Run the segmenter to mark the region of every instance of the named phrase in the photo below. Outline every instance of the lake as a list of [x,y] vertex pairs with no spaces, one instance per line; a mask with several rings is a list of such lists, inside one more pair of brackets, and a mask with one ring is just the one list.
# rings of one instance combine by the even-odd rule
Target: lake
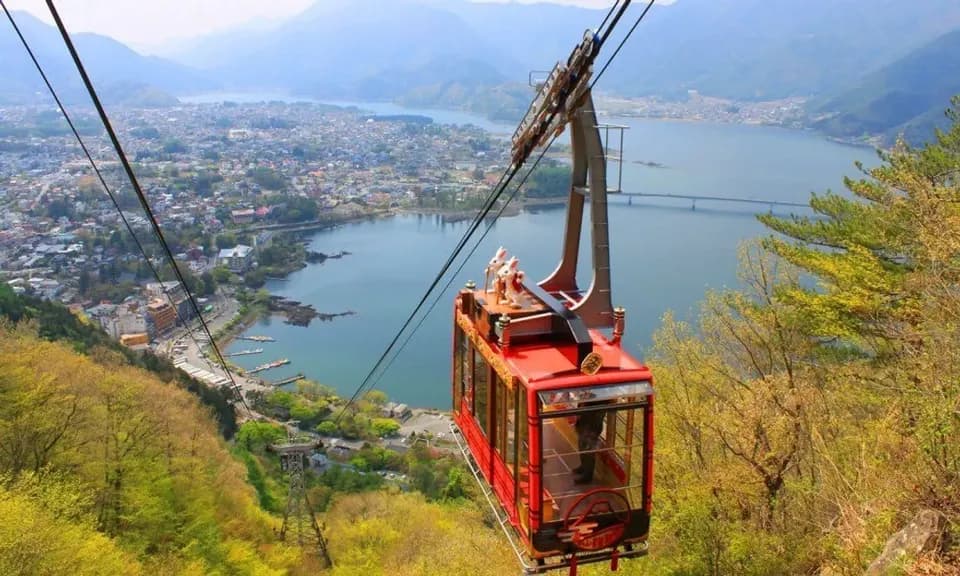
[[[264,344],[265,354],[233,358],[245,368],[285,356],[292,363],[260,375],[274,380],[300,372],[347,395],[351,395],[415,305],[470,223],[445,223],[436,216],[406,215],[344,225],[312,235],[310,248],[324,253],[351,252],[349,256],[305,268],[285,280],[268,282],[267,288],[273,293],[314,305],[319,312],[333,313],[353,311],[357,314],[325,322],[314,321],[308,328],[289,326],[280,318],[265,319],[248,330],[248,334],[273,336],[277,342]],[[626,125],[623,191],[718,196],[806,203],[811,193],[842,189],[843,175],[856,176],[855,160],[870,166],[878,162],[873,150],[833,143],[813,134],[768,127],[628,119],[614,119]],[[625,346],[642,359],[666,310],[691,320],[706,290],[737,286],[737,249],[743,241],[770,233],[753,216],[756,210],[767,211],[767,206],[700,202],[693,211],[689,200],[661,199],[611,198],[610,220],[613,302],[627,309]],[[483,267],[500,244],[518,258],[529,279],[541,279],[554,269],[559,255],[565,214],[563,208],[532,210],[499,221],[377,387],[394,399],[414,406],[448,408],[450,401],[450,366],[453,293],[468,280],[483,282]],[[429,111],[394,108],[376,104],[351,103],[376,112],[431,115]],[[481,124],[482,120],[459,112],[445,121]],[[590,265],[587,235],[582,243],[581,270]],[[251,347],[249,342],[235,341],[230,351]],[[664,167],[651,167],[637,162],[656,162]],[[776,213],[788,214],[789,208],[777,208]],[[581,274],[581,286],[590,280]]]

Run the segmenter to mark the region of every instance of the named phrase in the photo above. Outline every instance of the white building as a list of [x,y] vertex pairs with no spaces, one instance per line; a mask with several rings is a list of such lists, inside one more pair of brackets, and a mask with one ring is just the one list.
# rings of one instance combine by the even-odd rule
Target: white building
[[239,245],[228,249],[221,249],[218,255],[217,264],[225,266],[232,271],[236,273],[243,273],[250,269],[253,263],[253,248],[245,245]]

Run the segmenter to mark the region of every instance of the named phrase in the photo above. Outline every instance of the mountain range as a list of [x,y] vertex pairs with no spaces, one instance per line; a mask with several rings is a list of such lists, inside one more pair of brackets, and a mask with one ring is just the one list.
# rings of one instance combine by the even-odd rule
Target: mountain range
[[[105,100],[113,102],[166,104],[177,101],[170,94],[211,89],[218,85],[209,79],[206,72],[163,58],[142,55],[113,39],[98,34],[81,33],[72,35],[75,45],[94,84]],[[13,11],[16,22],[61,98],[69,102],[88,102],[81,80],[57,30],[26,12]],[[0,88],[0,103],[16,103],[49,98],[41,78],[11,27],[3,25],[0,29],[0,68],[3,78]]]
[[838,136],[852,138],[868,135],[882,135],[888,143],[902,133],[908,142],[914,143],[929,138],[934,127],[946,127],[948,120],[943,112],[952,96],[960,94],[960,29],[944,35],[890,64],[870,74],[851,88],[830,98],[813,102],[811,108],[815,115],[813,126],[825,132]]
[[[185,43],[167,59],[142,56],[108,38],[89,33],[74,36],[96,82],[116,93],[131,85],[142,91],[147,84],[177,95],[213,90],[285,92],[324,99],[391,100],[411,105],[461,107],[507,119],[519,117],[531,96],[525,85],[528,71],[547,69],[566,56],[588,27],[597,27],[607,11],[552,4],[482,3],[457,0],[320,0],[299,15],[269,27],[223,33]],[[796,96],[812,97],[812,112],[824,129],[839,134],[863,131],[884,132],[902,125],[902,113],[928,104],[943,109],[939,91],[928,99],[894,84],[904,75],[897,72],[940,49],[930,44],[960,29],[960,1],[926,0],[906,6],[896,0],[679,0],[671,5],[655,5],[603,78],[598,89],[623,95],[683,99],[691,91],[738,100],[760,100]],[[55,30],[22,12],[16,16],[51,73],[73,92],[80,87]],[[43,88],[12,34],[0,32],[6,82],[0,89],[0,101],[21,99]],[[896,94],[873,108],[877,116],[853,109],[866,103],[865,95],[889,88]],[[636,2],[610,40],[618,43],[645,3]],[[909,82],[921,86],[920,78],[937,76],[937,62],[918,68]],[[884,125],[884,106],[895,108],[890,125]]]

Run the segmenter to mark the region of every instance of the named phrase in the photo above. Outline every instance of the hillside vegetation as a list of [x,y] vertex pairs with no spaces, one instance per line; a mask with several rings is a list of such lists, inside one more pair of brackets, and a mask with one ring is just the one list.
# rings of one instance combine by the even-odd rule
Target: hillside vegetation
[[776,234],[744,249],[741,270],[744,290],[709,293],[695,326],[667,316],[657,336],[653,363],[658,385],[658,442],[653,553],[637,574],[861,574],[891,536],[924,508],[945,514],[953,534],[919,560],[906,556],[900,574],[957,574],[960,554],[949,546],[960,532],[960,258],[960,117],[954,109],[951,129],[921,150],[899,145],[861,179],[845,182],[852,195],[824,194],[812,198],[815,218],[761,217]]
[[0,574],[281,574],[299,562],[299,552],[275,543],[273,529],[277,522],[258,508],[251,489],[244,481],[243,468],[230,457],[209,415],[190,394],[128,364],[120,354],[102,348],[82,357],[62,343],[42,341],[28,323],[15,328],[3,323],[0,329]]
[[99,327],[80,318],[58,303],[51,302],[28,296],[17,296],[6,283],[0,283],[0,319],[15,323],[29,321],[33,323],[40,338],[50,341],[61,341],[78,353],[90,354],[97,350],[106,349],[122,356],[128,364],[148,370],[165,382],[174,382],[179,386],[197,396],[203,404],[212,410],[216,421],[223,436],[229,440],[237,428],[236,416],[233,406],[229,403],[230,393],[222,389],[209,387],[178,369],[167,359],[147,351],[136,353],[114,341]]
[[369,447],[349,462],[356,469],[395,467],[407,473],[416,492],[401,493],[376,474],[336,468],[320,475],[308,474],[309,496],[325,519],[335,568],[323,571],[317,559],[276,539],[287,495],[286,477],[266,445],[286,437],[283,429],[270,423],[246,422],[230,448],[218,433],[213,413],[178,383],[175,370],[163,378],[138,366],[100,332],[54,304],[16,297],[3,285],[0,301],[0,574],[156,575],[409,574],[476,574],[509,572],[515,561],[500,532],[487,525],[482,507],[465,498],[466,478],[446,459],[438,460],[423,450],[410,450],[405,461],[391,464],[389,451]]

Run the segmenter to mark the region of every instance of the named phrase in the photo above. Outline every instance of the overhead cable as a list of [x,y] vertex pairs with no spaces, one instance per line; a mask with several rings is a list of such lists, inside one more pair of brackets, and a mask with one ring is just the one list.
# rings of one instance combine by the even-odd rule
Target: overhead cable
[[137,236],[133,227],[120,206],[115,194],[107,183],[102,173],[63,103],[29,44],[3,0],[0,0],[0,5],[51,95],[55,101],[60,111],[93,170],[98,180],[107,194],[125,227],[132,238],[138,250],[142,254],[149,269],[161,288],[175,312],[179,323],[187,328],[188,335],[200,349],[200,345],[195,337],[193,329],[180,313],[175,301],[163,282],[160,274],[147,253],[145,248]]
[[219,348],[181,271],[134,173],[131,165],[120,143],[115,131],[77,51],[52,0],[45,1],[89,95],[97,111],[143,210],[146,215],[177,278],[183,287],[194,313],[200,321],[201,326],[210,343],[240,402],[249,413],[249,408],[243,395]]
[[[412,322],[457,257],[462,251],[469,238],[474,234],[497,200],[519,171],[528,156],[524,155],[512,164],[500,179],[499,184],[491,194],[486,204],[474,219],[461,240],[455,248],[418,303],[394,336],[384,351],[364,378],[335,420],[338,425],[348,408],[360,397],[403,334]],[[621,6],[618,0],[608,13],[601,25],[601,29],[614,13],[613,19],[603,32],[593,52],[589,57],[591,65],[602,46],[630,4],[630,0],[626,0]],[[547,126],[559,112],[559,108],[554,108],[542,124]]]

